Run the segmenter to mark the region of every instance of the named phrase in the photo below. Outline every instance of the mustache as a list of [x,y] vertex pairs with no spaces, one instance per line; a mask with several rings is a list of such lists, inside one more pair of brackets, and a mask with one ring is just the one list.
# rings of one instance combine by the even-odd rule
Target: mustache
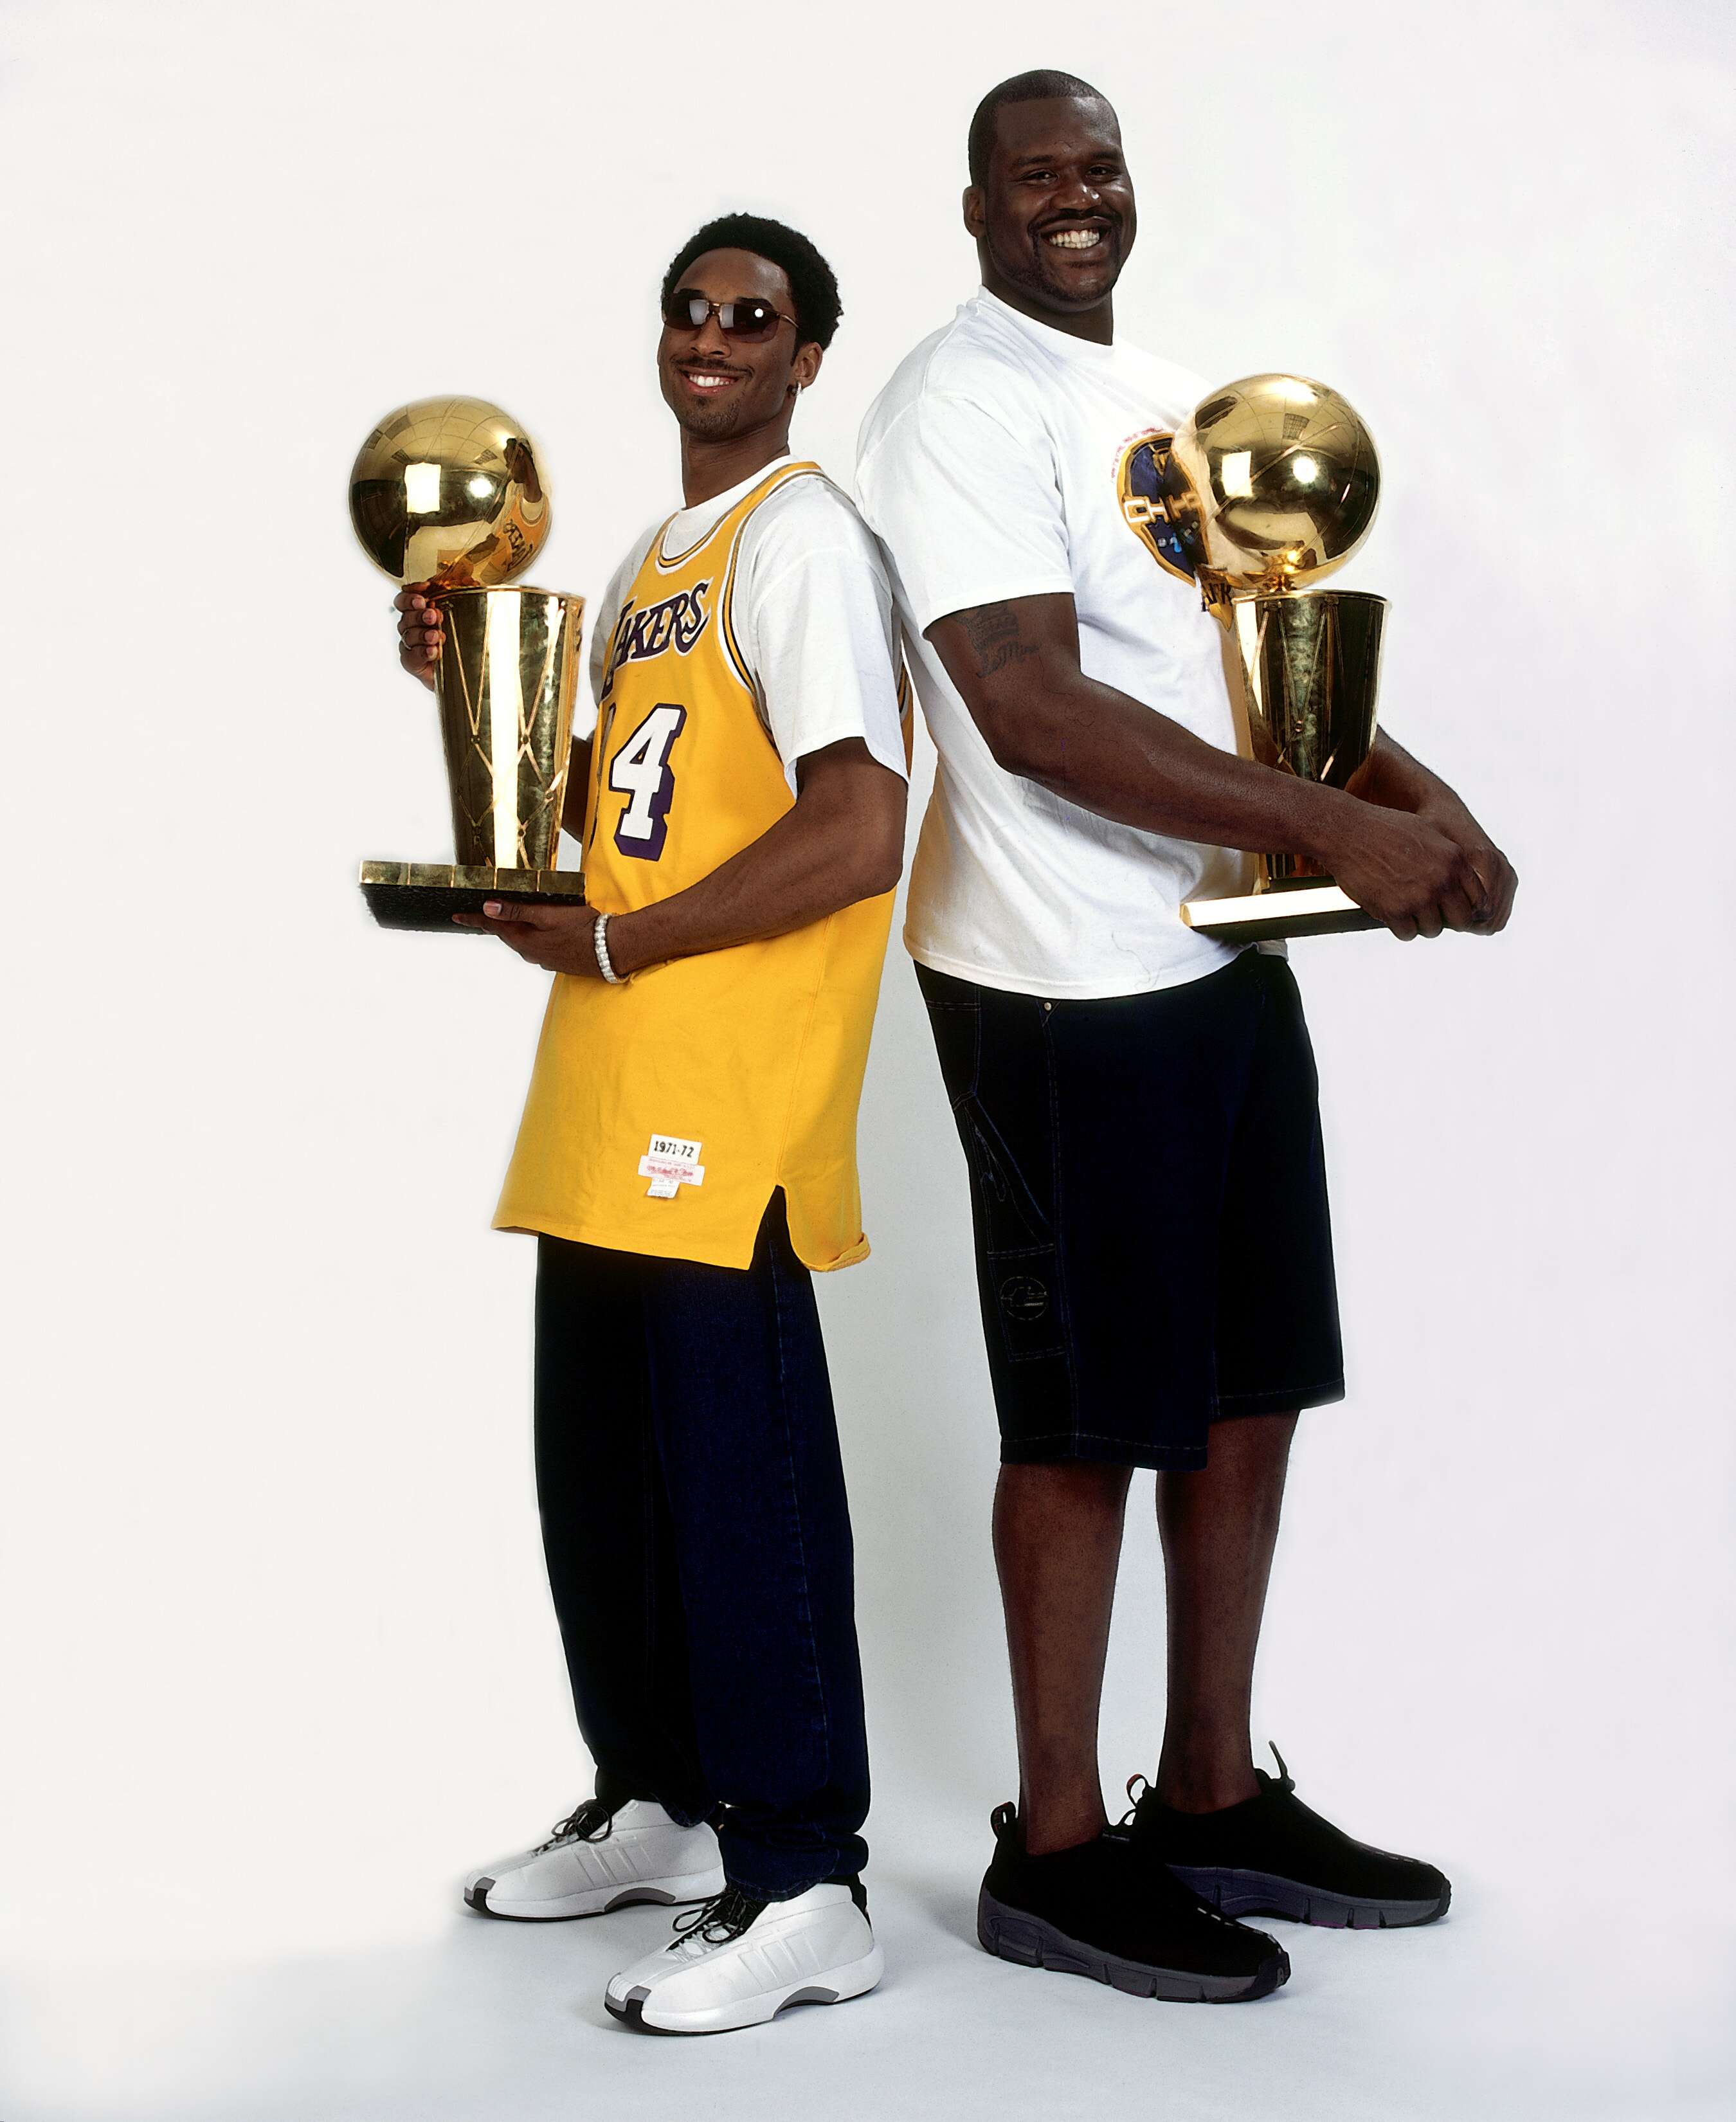
[[1076,227],[1105,227],[1118,231],[1124,226],[1124,217],[1118,211],[1108,208],[1085,212],[1066,212],[1056,213],[1031,225],[1032,232],[1039,236],[1057,230]]

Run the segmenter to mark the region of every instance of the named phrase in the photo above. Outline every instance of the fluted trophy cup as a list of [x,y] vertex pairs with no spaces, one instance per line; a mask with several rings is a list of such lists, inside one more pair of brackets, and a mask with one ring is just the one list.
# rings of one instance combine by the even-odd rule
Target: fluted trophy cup
[[[1295,375],[1268,374],[1249,377],[1210,395],[1174,434],[1139,437],[1122,456],[1121,488],[1123,512],[1162,568],[1199,586],[1204,603],[1230,633],[1242,675],[1250,753],[1264,764],[1341,789],[1366,759],[1374,740],[1385,600],[1379,596],[1318,587],[1363,543],[1377,510],[1379,472],[1371,437],[1348,402],[1323,385]],[[1377,926],[1317,867],[1298,855],[1262,855],[1257,890],[1242,897],[1186,902],[1182,918],[1199,932],[1241,942]]]
[[454,862],[365,861],[361,886],[374,917],[383,927],[456,932],[451,914],[478,909],[487,898],[554,904],[582,897],[582,876],[557,870],[583,608],[582,598],[508,584],[534,559],[549,530],[550,502],[535,447],[523,427],[487,400],[452,396],[418,400],[387,415],[364,442],[350,476],[352,524],[367,556],[398,584],[432,581],[446,632],[436,671],[436,694],[450,787],[455,844]]

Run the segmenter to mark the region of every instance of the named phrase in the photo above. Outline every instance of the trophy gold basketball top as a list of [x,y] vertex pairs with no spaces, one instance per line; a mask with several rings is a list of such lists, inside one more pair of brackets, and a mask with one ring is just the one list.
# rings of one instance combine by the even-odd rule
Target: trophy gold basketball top
[[569,902],[582,896],[582,876],[556,869],[569,757],[583,599],[506,584],[531,563],[547,537],[551,510],[535,448],[525,430],[497,407],[473,397],[439,397],[415,401],[386,416],[364,442],[350,476],[349,510],[357,538],[371,559],[398,583],[432,582],[446,633],[434,674],[456,842],[454,863],[365,861],[360,881],[371,912],[381,926],[454,932],[453,912],[477,910],[489,896],[522,902]]
[[[1239,381],[1208,395],[1175,434],[1138,437],[1123,455],[1120,488],[1125,515],[1163,568],[1199,585],[1206,607],[1225,625],[1239,653],[1251,755],[1267,764],[1341,789],[1365,759],[1374,741],[1384,598],[1315,587],[1359,548],[1375,517],[1379,465],[1367,428],[1342,395],[1305,377],[1268,373]],[[1251,895],[1184,903],[1182,917],[1193,928],[1233,942],[1328,932],[1376,925],[1339,887],[1302,857],[1262,855],[1259,883]]]

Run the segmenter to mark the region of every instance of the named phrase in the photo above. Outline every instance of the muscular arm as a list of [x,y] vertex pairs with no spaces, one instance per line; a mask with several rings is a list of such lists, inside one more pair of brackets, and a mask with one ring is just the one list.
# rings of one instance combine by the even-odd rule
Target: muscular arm
[[874,760],[863,740],[851,737],[830,745],[797,762],[798,799],[790,811],[757,840],[688,889],[609,921],[609,946],[618,970],[624,974],[652,964],[793,931],[863,899],[877,896],[896,887],[902,866],[907,788],[902,778]]
[[[798,761],[796,802],[765,834],[693,886],[633,912],[610,917],[607,933],[610,961],[623,977],[648,965],[793,931],[853,903],[893,890],[901,872],[907,789],[902,778],[875,760],[861,739],[850,738],[825,746]],[[598,974],[592,934],[595,915],[590,908],[506,906],[494,917],[455,917],[464,925],[492,929],[530,962],[586,978]]]
[[946,615],[926,632],[999,765],[1104,817],[1164,835],[1256,852],[1304,854],[1331,872],[1349,895],[1401,937],[1439,934],[1443,926],[1489,932],[1503,923],[1511,899],[1510,871],[1449,789],[1384,739],[1355,793],[1331,790],[1220,750],[1127,695],[1088,677],[1080,670],[1076,616],[1071,596],[1045,594]]

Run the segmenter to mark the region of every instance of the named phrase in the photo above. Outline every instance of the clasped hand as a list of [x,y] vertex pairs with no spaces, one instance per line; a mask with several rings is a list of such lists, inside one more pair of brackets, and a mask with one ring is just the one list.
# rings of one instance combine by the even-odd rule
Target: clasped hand
[[1513,866],[1451,788],[1393,746],[1372,756],[1350,779],[1346,793],[1362,800],[1359,810],[1344,814],[1342,839],[1332,851],[1331,872],[1347,895],[1402,940],[1438,937],[1445,928],[1486,936],[1501,932],[1510,917],[1518,881]]

